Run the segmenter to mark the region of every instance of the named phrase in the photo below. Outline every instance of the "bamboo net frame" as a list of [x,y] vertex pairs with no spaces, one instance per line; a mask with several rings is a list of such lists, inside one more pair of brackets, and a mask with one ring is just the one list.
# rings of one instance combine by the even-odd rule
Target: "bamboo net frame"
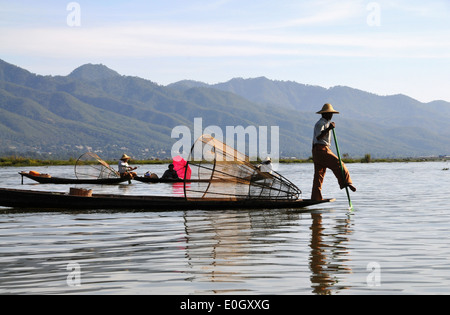
[[77,161],[75,165],[75,175],[77,179],[101,179],[116,178],[120,177],[119,173],[113,169],[104,161],[96,154],[91,152],[87,152],[80,156]]
[[[300,197],[301,191],[297,186],[275,171],[271,173],[261,172],[258,167],[250,163],[249,157],[209,135],[203,135],[196,140],[192,148],[188,160],[188,164],[191,168],[192,172],[191,179],[197,179],[200,181],[192,182],[184,181],[184,191],[186,199],[203,198],[231,200],[245,199],[296,200]],[[194,159],[201,154],[201,159]]]

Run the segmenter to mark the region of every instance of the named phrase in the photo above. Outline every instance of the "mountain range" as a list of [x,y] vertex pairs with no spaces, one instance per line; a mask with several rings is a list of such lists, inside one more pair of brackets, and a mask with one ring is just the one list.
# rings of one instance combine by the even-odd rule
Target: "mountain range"
[[343,86],[329,88],[307,85],[289,81],[275,81],[264,77],[247,79],[235,78],[223,83],[215,84],[186,80],[163,86],[142,78],[122,75],[104,65],[85,64],[65,76],[42,76],[0,60],[0,154],[40,155],[58,158],[75,158],[87,151],[97,151],[103,158],[113,159],[125,152],[137,159],[161,158],[170,157],[170,150],[178,139],[170,137],[175,126],[186,126],[193,131],[194,118],[202,118],[203,128],[214,125],[225,131],[227,126],[268,126],[279,126],[280,157],[306,158],[310,156],[313,125],[321,116],[314,114],[328,101],[342,113],[334,116],[341,152],[357,158],[369,153],[374,157],[411,157],[450,154],[450,125],[447,120],[450,115],[450,103],[443,101],[423,103],[404,95],[382,96]]

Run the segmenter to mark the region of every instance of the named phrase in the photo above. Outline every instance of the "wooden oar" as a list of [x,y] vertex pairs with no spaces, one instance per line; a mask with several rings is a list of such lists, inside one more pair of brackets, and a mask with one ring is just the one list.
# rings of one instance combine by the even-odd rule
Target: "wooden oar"
[[[342,163],[342,161],[340,153],[337,139],[335,131],[335,127],[331,130],[333,131],[333,135],[337,152],[337,153],[339,160],[341,171],[344,181],[345,179],[345,175]],[[349,205],[349,209],[350,211],[354,211],[350,197],[348,186],[345,186],[346,192],[348,199]]]

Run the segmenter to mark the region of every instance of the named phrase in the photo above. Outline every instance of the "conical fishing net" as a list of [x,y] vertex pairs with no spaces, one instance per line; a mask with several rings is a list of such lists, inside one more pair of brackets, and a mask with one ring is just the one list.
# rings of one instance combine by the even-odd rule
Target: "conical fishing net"
[[245,199],[297,200],[301,193],[300,189],[281,175],[274,171],[270,173],[266,172],[261,172],[258,167],[250,163],[248,156],[245,155],[209,135],[203,135],[197,139],[193,146],[188,160],[188,164],[191,169],[191,182],[187,181],[184,184],[185,198],[212,198],[232,200]]
[[75,168],[75,174],[77,179],[101,179],[116,178],[120,177],[117,171],[113,169],[104,161],[96,154],[91,152],[87,152],[79,157],[76,163]]

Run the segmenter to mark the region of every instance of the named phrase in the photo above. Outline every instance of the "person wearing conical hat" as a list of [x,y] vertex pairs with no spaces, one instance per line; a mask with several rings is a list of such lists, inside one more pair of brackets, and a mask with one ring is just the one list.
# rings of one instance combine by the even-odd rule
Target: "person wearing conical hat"
[[128,154],[123,154],[118,164],[118,169],[120,176],[120,177],[125,178],[130,178],[130,179],[134,178],[137,174],[134,172],[129,172],[136,169],[138,168],[136,167],[130,167],[128,163],[129,159],[130,161],[130,156],[126,155]]
[[311,200],[323,200],[322,193],[322,186],[327,168],[331,169],[338,180],[341,189],[348,187],[353,191],[357,189],[353,186],[351,178],[347,168],[343,162],[342,166],[344,173],[344,177],[342,176],[342,172],[340,167],[339,158],[330,150],[331,142],[331,135],[330,131],[335,128],[335,123],[330,121],[334,114],[339,114],[339,112],[335,110],[331,104],[327,103],[316,113],[322,115],[321,119],[316,123],[314,128],[313,145],[312,153],[314,165],[314,174],[313,185],[311,195]]

